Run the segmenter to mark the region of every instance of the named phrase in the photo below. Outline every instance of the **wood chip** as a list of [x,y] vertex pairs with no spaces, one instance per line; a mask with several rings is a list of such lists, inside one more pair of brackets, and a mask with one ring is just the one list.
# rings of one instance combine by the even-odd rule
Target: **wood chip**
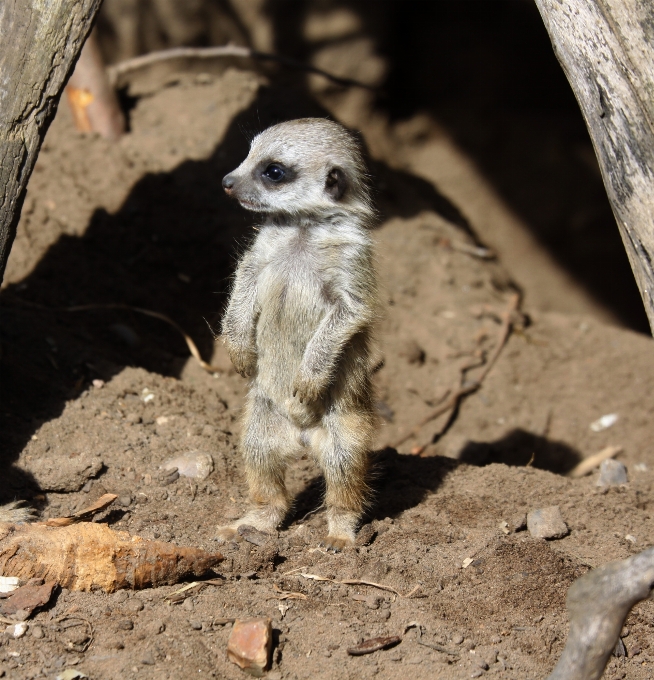
[[349,655],[356,656],[364,655],[373,653],[379,650],[387,649],[400,643],[402,639],[398,636],[391,636],[387,637],[379,637],[366,640],[355,646],[346,650]]
[[107,493],[100,497],[96,502],[69,516],[48,519],[45,524],[50,527],[64,527],[80,521],[87,521],[96,514],[104,510],[114,502],[119,497],[115,494]]

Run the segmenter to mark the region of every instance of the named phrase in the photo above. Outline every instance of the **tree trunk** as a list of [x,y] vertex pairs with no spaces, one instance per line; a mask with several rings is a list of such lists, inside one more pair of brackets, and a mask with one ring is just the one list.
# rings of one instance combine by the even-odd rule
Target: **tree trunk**
[[89,32],[102,0],[0,0],[0,283],[2,278],[25,196],[27,184],[43,139],[56,110],[61,93]]
[[654,328],[654,2],[646,0],[535,0],[553,44],[554,50],[566,74],[578,101],[592,139],[610,201],[645,307],[653,332]]

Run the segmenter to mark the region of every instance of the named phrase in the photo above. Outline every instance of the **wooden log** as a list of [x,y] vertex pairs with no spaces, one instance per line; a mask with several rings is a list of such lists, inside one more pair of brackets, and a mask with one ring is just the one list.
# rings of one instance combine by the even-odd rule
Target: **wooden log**
[[557,55],[578,101],[592,140],[612,207],[645,307],[651,326],[654,332],[654,40],[654,5],[644,0],[576,0],[569,2],[558,0],[535,0]]
[[102,0],[0,0],[0,283],[2,279],[26,192],[27,184],[43,139],[56,110],[62,91],[91,27]]

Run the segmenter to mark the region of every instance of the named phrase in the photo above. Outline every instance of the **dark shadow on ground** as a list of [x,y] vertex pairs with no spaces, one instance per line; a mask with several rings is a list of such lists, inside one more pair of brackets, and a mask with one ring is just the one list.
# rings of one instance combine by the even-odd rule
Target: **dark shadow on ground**
[[348,8],[361,17],[360,27],[347,38],[371,37],[378,52],[388,58],[389,71],[377,104],[397,121],[425,111],[433,116],[471,158],[538,240],[575,279],[628,326],[644,333],[650,332],[644,309],[601,179],[588,133],[570,86],[553,53],[552,46],[534,2],[523,0],[503,0],[468,2],[457,0],[334,0],[319,3],[314,0],[267,0],[265,10],[273,21],[276,51],[306,62],[330,41],[306,42],[303,29],[308,11]]
[[[372,453],[369,481],[372,490],[370,506],[364,515],[363,522],[390,517],[396,517],[407,510],[418,505],[429,495],[438,489],[447,475],[461,463],[456,460],[438,456],[425,458],[400,453],[390,447]],[[283,526],[287,527],[319,509],[324,495],[324,477],[318,476],[310,481],[294,500],[293,510]]]
[[[220,185],[221,178],[240,163],[247,154],[250,135],[280,121],[306,116],[327,115],[300,87],[284,86],[262,87],[252,105],[233,120],[221,144],[207,160],[183,162],[171,172],[145,175],[134,187],[121,208],[114,215],[98,209],[83,236],[65,236],[53,245],[28,277],[0,292],[0,339],[3,354],[0,367],[0,469],[8,471],[0,493],[0,502],[17,497],[28,498],[39,492],[31,478],[10,465],[42,423],[60,415],[67,400],[76,397],[94,378],[108,380],[125,366],[137,366],[168,376],[178,376],[189,354],[181,337],[165,323],[127,310],[64,311],[69,306],[116,303],[153,310],[168,315],[190,334],[204,357],[211,357],[214,340],[209,326],[217,329],[237,257],[252,236],[255,218],[226,197]],[[381,211],[387,216],[410,216],[431,208],[467,229],[464,215],[425,180],[376,164],[373,171],[379,178],[376,191]]]
[[548,439],[521,429],[514,429],[501,439],[493,442],[468,442],[459,454],[458,460],[465,463],[482,466],[494,463],[501,463],[512,466],[530,466],[559,474],[565,475],[579,463],[582,458],[579,452],[565,443]]
[[[447,475],[462,464],[482,466],[494,463],[523,467],[528,466],[564,475],[581,461],[580,453],[565,443],[551,440],[517,428],[496,442],[467,442],[457,459],[439,456],[424,457],[400,453],[390,447],[374,452],[371,457],[370,485],[373,490],[371,504],[364,517],[363,522],[389,517],[394,518],[409,509],[417,506],[440,487]],[[294,500],[294,507],[284,524],[285,528],[320,509],[325,489],[324,478],[316,475]]]

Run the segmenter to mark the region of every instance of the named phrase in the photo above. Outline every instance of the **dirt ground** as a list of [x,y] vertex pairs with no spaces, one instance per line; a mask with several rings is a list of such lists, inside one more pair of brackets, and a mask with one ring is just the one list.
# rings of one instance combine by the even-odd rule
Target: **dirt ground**
[[[25,638],[0,637],[0,664],[6,678],[51,677],[72,666],[94,678],[241,678],[243,673],[225,658],[230,626],[220,619],[263,615],[271,618],[276,636],[270,678],[466,678],[487,675],[517,679],[546,677],[560,655],[567,635],[565,595],[572,581],[590,568],[639,552],[654,543],[651,519],[654,477],[649,396],[654,389],[654,347],[650,337],[601,321],[601,315],[552,312],[506,263],[499,247],[495,260],[478,257],[482,239],[471,214],[502,222],[502,202],[480,188],[478,174],[464,163],[442,164],[453,143],[432,119],[418,114],[395,124],[375,110],[367,91],[331,92],[316,80],[310,94],[294,81],[270,80],[251,71],[229,68],[222,73],[180,74],[132,91],[131,132],[116,144],[76,133],[65,105],[50,129],[34,172],[0,299],[3,500],[28,499],[44,518],[69,514],[108,492],[119,494],[119,502],[98,519],[134,534],[224,553],[218,574],[224,581],[173,606],[165,598],[175,587],[109,594],[61,591],[51,605],[31,618]],[[293,465],[287,483],[298,501],[282,529],[262,547],[246,542],[217,545],[215,526],[240,515],[247,503],[238,449],[239,411],[247,387],[213,339],[237,257],[252,234],[252,217],[224,197],[219,180],[247,154],[249,135],[273,122],[300,116],[329,114],[361,130],[369,150],[381,220],[376,232],[378,266],[386,304],[378,335],[378,354],[385,362],[376,375],[380,417],[372,477],[375,496],[357,547],[332,555],[318,547],[325,526],[320,473],[310,458]],[[622,635],[628,656],[610,660],[606,678],[651,679],[654,659],[654,605],[646,601],[632,610]],[[460,384],[464,364],[466,381],[478,377],[500,336],[500,318],[518,288],[524,292],[523,315],[481,388],[462,401],[458,410],[430,422],[397,449],[392,447]],[[609,445],[619,445],[629,484],[608,489],[597,487],[597,472],[575,481],[565,475],[577,462]],[[570,533],[549,543],[522,531],[505,534],[500,524],[550,505],[559,506]],[[165,480],[158,469],[167,459],[193,450],[211,454],[215,471],[205,480]],[[223,370],[211,375],[190,358],[180,335],[165,323],[129,309],[101,308],[116,303],[167,314],[193,337],[204,357]],[[365,638],[401,634],[401,645],[368,656],[352,657],[345,650]],[[340,580],[365,578],[398,591],[306,579],[303,572]],[[612,412],[619,416],[613,427],[595,433],[590,424]],[[67,628],[59,619],[65,613],[84,617],[93,627],[77,626]],[[304,594],[307,599],[280,599],[278,589]],[[565,276],[557,284],[565,297]]]

